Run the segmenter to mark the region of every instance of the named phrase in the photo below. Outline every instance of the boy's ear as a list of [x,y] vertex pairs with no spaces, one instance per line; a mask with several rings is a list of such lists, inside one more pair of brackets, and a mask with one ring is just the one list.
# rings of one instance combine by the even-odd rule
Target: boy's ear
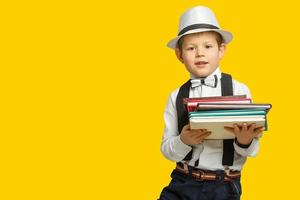
[[180,49],[179,48],[175,48],[175,52],[176,56],[181,63],[183,63],[182,53]]
[[224,43],[222,43],[219,48],[219,59],[223,58],[224,55],[226,50],[226,44]]

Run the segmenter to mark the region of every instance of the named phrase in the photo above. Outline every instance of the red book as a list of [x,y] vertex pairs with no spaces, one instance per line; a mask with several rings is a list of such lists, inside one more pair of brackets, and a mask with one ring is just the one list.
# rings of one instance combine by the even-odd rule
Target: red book
[[251,99],[246,97],[246,95],[236,95],[234,96],[220,96],[210,97],[192,98],[185,98],[183,99],[183,103],[186,105],[188,112],[192,112],[197,110],[197,105],[200,103],[219,103],[230,104],[248,104],[252,103],[252,101]]

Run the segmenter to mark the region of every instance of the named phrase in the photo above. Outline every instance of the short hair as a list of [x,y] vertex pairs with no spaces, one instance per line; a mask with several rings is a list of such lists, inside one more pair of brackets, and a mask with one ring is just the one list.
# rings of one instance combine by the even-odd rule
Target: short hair
[[[223,42],[224,41],[222,36],[220,36],[222,35],[218,33],[213,31],[209,31],[207,32],[214,33],[214,35],[215,35],[218,46],[219,48]],[[182,46],[184,41],[184,37],[187,35],[182,36],[178,41],[177,44],[177,49],[178,47],[181,51],[182,50]],[[198,33],[191,33],[194,34],[200,34],[205,32],[200,32]]]

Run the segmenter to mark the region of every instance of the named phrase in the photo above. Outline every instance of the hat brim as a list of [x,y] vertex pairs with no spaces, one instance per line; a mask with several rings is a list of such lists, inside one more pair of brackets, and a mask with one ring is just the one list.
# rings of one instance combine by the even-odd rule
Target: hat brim
[[182,36],[194,33],[206,32],[211,31],[219,33],[223,38],[225,44],[227,44],[233,39],[233,35],[229,32],[221,29],[206,29],[200,28],[202,29],[195,29],[185,32],[184,34],[180,35],[173,39],[168,42],[167,46],[172,49],[175,49],[177,47],[177,43],[178,41]]

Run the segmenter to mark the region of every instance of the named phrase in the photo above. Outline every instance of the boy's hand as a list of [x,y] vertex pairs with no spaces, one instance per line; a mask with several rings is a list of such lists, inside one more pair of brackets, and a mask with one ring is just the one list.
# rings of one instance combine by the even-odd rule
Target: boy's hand
[[240,125],[234,123],[233,127],[224,127],[225,129],[229,131],[235,135],[238,142],[239,143],[245,145],[247,145],[251,143],[253,139],[254,138],[256,137],[265,130],[265,127],[263,126],[256,127],[256,125],[257,124],[253,123],[249,125],[246,123],[244,123]]
[[195,145],[201,143],[204,139],[206,137],[210,135],[211,133],[211,131],[207,131],[206,129],[196,129],[192,130],[191,131],[189,123],[183,127],[183,128],[180,135],[180,139],[183,140],[181,141],[187,145]]

